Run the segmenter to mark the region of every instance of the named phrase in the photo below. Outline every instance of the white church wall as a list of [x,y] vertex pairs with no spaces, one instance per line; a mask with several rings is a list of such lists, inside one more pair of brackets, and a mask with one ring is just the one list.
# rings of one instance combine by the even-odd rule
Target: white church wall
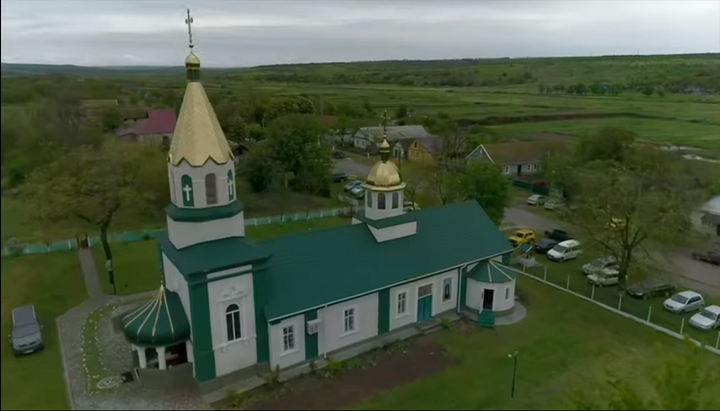
[[375,238],[377,242],[384,242],[417,234],[417,221],[411,221],[411,222],[400,224],[385,228],[376,228],[369,226],[370,230]]
[[485,290],[493,290],[493,311],[499,312],[509,310],[514,307],[515,287],[515,281],[504,283],[495,284],[479,282],[475,280],[468,278],[468,284],[466,296],[466,303],[470,308],[480,311],[483,306],[483,298]]
[[[306,336],[304,315],[299,315],[284,320],[278,324],[269,326],[270,360],[271,369],[274,370],[278,367],[282,369],[305,361],[305,334]],[[289,350],[285,352],[284,329],[292,327],[294,346]]]
[[[383,192],[386,199],[386,208],[382,210],[378,208],[378,198],[381,193],[366,189],[365,208],[365,216],[370,219],[377,220],[400,215],[404,213],[404,209],[403,205],[404,199],[404,195],[402,190],[394,192]],[[398,207],[392,208],[393,203],[392,200],[393,193],[398,193],[399,196]],[[371,203],[368,203],[367,196],[371,196]]]
[[[318,338],[318,348],[321,355],[356,343],[377,336],[378,332],[378,293],[369,295],[334,305],[318,310],[318,317],[321,322]],[[344,313],[346,309],[354,309],[355,315],[355,331],[345,333],[344,324]]]
[[[455,309],[457,302],[457,292],[458,270],[454,269],[440,274],[394,287],[390,291],[390,317],[389,328],[392,330],[402,327],[417,321],[418,289],[423,286],[431,284],[433,292],[432,311],[433,316],[449,310]],[[406,314],[398,313],[398,296],[404,292],[407,293]],[[446,279],[450,279],[450,299],[443,301],[443,284]]]
[[[251,273],[208,283],[212,340],[215,356],[216,372],[217,377],[257,364],[255,317],[253,295],[253,278]],[[240,338],[230,339],[227,326],[226,311],[233,303],[240,307]]]
[[189,292],[187,283],[182,275],[173,263],[169,259],[163,252],[162,256],[164,273],[164,282],[166,289],[177,293],[180,299],[187,318],[190,324],[192,331],[192,319],[190,313],[190,305]]
[[169,239],[178,249],[203,242],[232,237],[245,237],[244,212],[241,212],[236,215],[229,218],[204,222],[177,222],[168,217],[167,220]]
[[[217,193],[217,203],[209,206],[221,206],[229,203],[228,178],[228,171],[232,170],[234,175],[234,163],[231,161],[225,164],[219,165],[211,160],[201,167],[192,167],[184,161],[177,166],[169,165],[169,175],[173,180],[171,193],[174,193],[174,203],[179,207],[183,207],[183,196],[186,195],[182,185],[182,176],[187,175],[191,177],[193,182],[193,186],[194,208],[207,207],[205,184],[205,178],[207,174],[215,173],[216,177]],[[233,185],[233,194],[235,189]]]

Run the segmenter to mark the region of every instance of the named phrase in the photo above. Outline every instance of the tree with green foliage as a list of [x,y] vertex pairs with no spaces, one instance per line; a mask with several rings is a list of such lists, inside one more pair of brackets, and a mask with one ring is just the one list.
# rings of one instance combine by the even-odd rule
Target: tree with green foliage
[[651,96],[654,92],[654,90],[652,86],[648,85],[642,87],[641,92],[646,96]]
[[267,130],[260,125],[261,124],[253,123],[247,126],[247,135],[250,140],[258,142],[264,140],[267,136]]
[[635,141],[636,135],[633,133],[624,129],[609,127],[604,127],[592,135],[581,139],[577,145],[576,152],[579,158],[584,161],[593,161],[600,160],[621,163],[625,161],[631,151],[632,146]]
[[678,354],[669,352],[665,349],[656,348],[657,352],[652,355],[653,361],[661,365],[651,372],[640,375],[652,375],[650,387],[638,383],[635,378],[620,378],[609,372],[605,381],[591,384],[595,389],[590,390],[585,388],[577,389],[574,396],[572,409],[582,410],[720,410],[720,367],[715,359],[706,358],[710,355],[690,341],[686,341],[686,348]]
[[404,104],[400,104],[397,108],[395,112],[395,118],[398,119],[403,119],[407,117],[408,115],[408,109],[406,105]]
[[315,107],[313,101],[307,97],[299,96],[278,96],[271,99],[265,113],[265,121],[269,122],[280,117],[292,114],[315,114]]
[[279,186],[284,189],[288,189],[284,178],[280,177],[282,173],[271,154],[264,144],[259,144],[253,150],[248,153],[247,157],[240,163],[239,172],[249,184],[252,191],[258,193],[270,191]]
[[109,107],[104,107],[101,112],[100,121],[103,131],[108,132],[112,132],[120,128],[123,124],[123,117],[121,111],[116,107],[111,106]]
[[18,131],[14,124],[11,123],[9,116],[3,115],[1,123],[0,140],[1,145],[0,156],[0,164],[5,165],[5,160],[16,146],[18,139]]
[[232,142],[237,144],[248,139],[249,137],[248,127],[243,119],[240,115],[236,115],[228,121],[227,129],[225,133],[228,140]]
[[23,195],[32,209],[37,210],[38,218],[52,222],[74,220],[79,220],[94,226],[99,230],[104,252],[107,260],[112,262],[112,253],[108,239],[108,232],[115,217],[119,211],[124,210],[140,214],[157,212],[159,203],[166,204],[169,197],[167,185],[167,171],[163,153],[153,147],[135,144],[109,141],[98,149],[90,146],[79,147],[60,155],[56,160],[37,169],[29,176],[23,187]]
[[633,269],[642,270],[639,261],[639,253],[643,253],[651,262],[652,258],[647,246],[657,244],[673,244],[682,240],[690,230],[689,213],[701,199],[699,190],[690,190],[692,177],[678,172],[682,160],[653,148],[638,148],[621,163],[610,161],[581,162],[582,166],[575,169],[577,174],[570,182],[578,188],[564,218],[582,231],[592,244],[617,260],[619,265],[619,282],[621,290],[625,288],[628,275]]
[[500,166],[486,162],[476,161],[470,163],[464,173],[460,174],[458,182],[460,187],[458,187],[461,198],[474,199],[481,205],[493,222],[499,225],[503,218],[505,209],[510,205],[510,182],[502,173]]

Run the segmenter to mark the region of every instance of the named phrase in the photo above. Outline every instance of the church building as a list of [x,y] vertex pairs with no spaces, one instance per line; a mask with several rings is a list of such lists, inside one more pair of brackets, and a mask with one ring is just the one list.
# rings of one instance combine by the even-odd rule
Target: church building
[[156,363],[161,370],[180,363],[191,363],[195,380],[204,382],[245,369],[284,369],[331,356],[340,350],[425,322],[447,312],[511,311],[515,300],[515,274],[505,266],[513,248],[475,200],[406,213],[403,209],[404,182],[395,164],[389,160],[390,146],[385,136],[379,148],[381,158],[370,171],[363,186],[366,192],[364,209],[344,226],[296,234],[257,243],[245,236],[243,199],[237,198],[233,154],[200,80],[200,61],[192,51],[186,60],[187,86],[167,158],[167,169],[171,202],[166,208],[167,230],[158,236],[163,276],[159,291],[151,300],[123,317],[125,333],[135,352],[141,369]]

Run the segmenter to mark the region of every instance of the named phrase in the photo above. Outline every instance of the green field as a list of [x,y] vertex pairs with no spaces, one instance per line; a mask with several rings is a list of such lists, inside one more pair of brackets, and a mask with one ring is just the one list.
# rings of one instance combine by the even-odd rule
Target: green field
[[62,374],[62,365],[55,319],[68,310],[80,304],[87,297],[77,254],[70,252],[2,259],[1,293],[2,297],[2,335],[6,337],[11,331],[11,310],[17,307],[28,304],[34,304],[44,328],[44,339],[46,348],[43,352],[24,357],[14,358],[10,346],[4,345],[2,351],[2,410],[23,409],[68,409],[65,383]]
[[[518,293],[528,310],[528,317],[519,324],[467,334],[454,330],[439,335],[444,348],[459,361],[458,365],[438,374],[383,393],[353,408],[378,410],[389,409],[576,409],[572,401],[576,390],[581,389],[597,390],[599,381],[604,381],[605,373],[611,370],[616,376],[632,381],[636,387],[646,390],[654,373],[659,371],[654,360],[658,350],[674,351],[684,349],[683,343],[560,291],[522,277],[518,283]],[[518,351],[516,398],[510,398],[512,362],[507,355]],[[719,398],[710,394],[720,392],[720,381],[712,387],[707,387],[705,400],[712,400],[716,410]],[[707,367],[717,367],[717,358],[707,352]]]

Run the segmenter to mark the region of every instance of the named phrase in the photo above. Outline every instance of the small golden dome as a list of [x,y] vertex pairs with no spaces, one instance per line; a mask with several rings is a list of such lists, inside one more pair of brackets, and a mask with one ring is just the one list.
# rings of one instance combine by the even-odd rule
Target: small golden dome
[[200,66],[200,61],[198,57],[191,51],[189,55],[187,57],[185,61],[185,65],[187,68],[191,68],[191,67],[195,68],[199,68]]
[[366,186],[367,188],[384,191],[387,190],[394,190],[403,188],[405,186],[403,182],[399,171],[396,165],[392,162],[384,161],[380,161],[372,167],[367,177]]
[[390,149],[390,145],[388,141],[386,136],[384,136],[383,140],[379,148],[381,153],[384,152],[389,152]]

